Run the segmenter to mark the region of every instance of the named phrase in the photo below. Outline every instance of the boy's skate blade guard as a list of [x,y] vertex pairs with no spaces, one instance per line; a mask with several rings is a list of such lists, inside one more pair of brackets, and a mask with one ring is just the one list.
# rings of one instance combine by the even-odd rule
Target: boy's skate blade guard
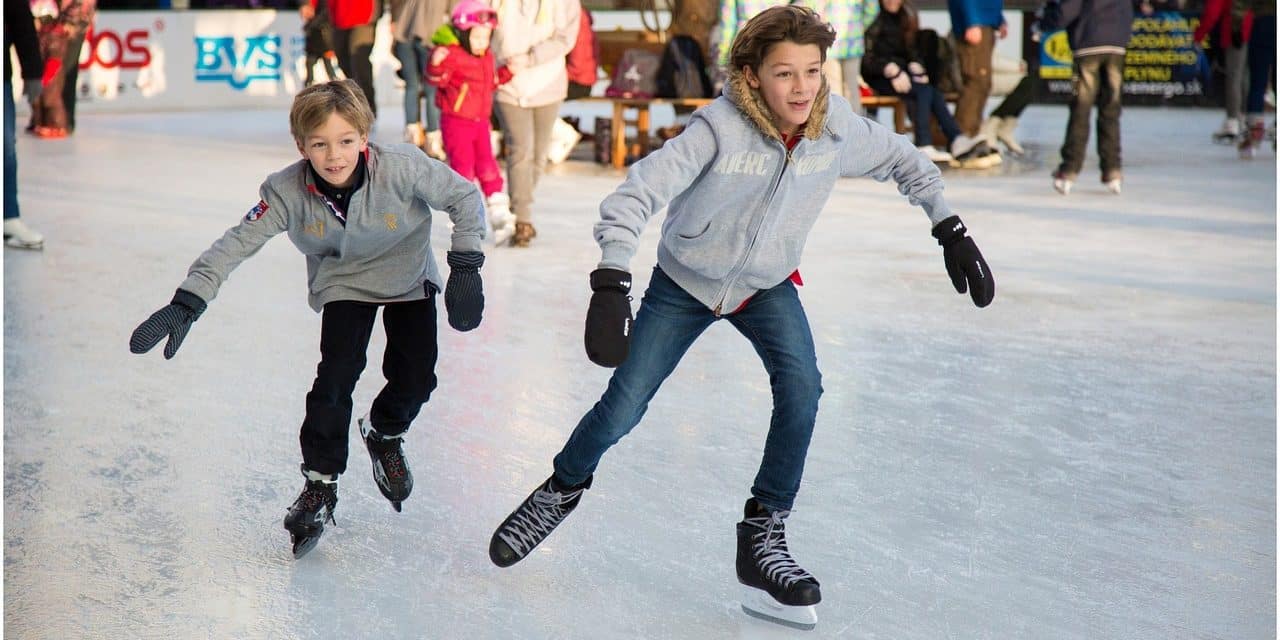
[[816,607],[812,605],[802,606],[790,606],[781,604],[766,592],[756,588],[742,585],[742,600],[741,605],[744,612],[749,615],[767,621],[802,630],[811,630],[815,628],[817,621]]

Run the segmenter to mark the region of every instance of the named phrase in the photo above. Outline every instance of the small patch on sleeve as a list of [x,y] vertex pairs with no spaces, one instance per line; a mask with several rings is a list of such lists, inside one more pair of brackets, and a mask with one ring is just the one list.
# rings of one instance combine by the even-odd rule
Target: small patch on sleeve
[[255,206],[251,208],[245,216],[245,221],[250,222],[254,222],[263,216],[269,208],[269,205],[261,199]]

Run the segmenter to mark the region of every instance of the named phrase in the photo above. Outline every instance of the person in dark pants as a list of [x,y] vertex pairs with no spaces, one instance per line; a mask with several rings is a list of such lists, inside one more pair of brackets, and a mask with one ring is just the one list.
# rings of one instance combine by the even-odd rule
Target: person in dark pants
[[4,184],[3,236],[7,245],[20,248],[43,249],[43,236],[30,228],[21,220],[17,195],[17,172],[15,104],[13,90],[13,69],[11,65],[12,53],[16,49],[23,80],[23,94],[28,103],[34,103],[42,92],[43,63],[33,17],[28,3],[11,1],[4,4],[3,38],[4,42]]
[[380,145],[367,140],[374,117],[358,86],[350,79],[307,86],[294,98],[289,125],[303,159],[266,178],[256,205],[193,263],[169,305],[150,316],[130,337],[130,351],[145,354],[167,336],[164,357],[173,358],[190,328],[234,269],[275,235],[285,233],[306,258],[310,307],[322,313],[320,359],[300,433],[305,486],[284,520],[297,558],[313,548],[337,504],[337,477],[346,470],[353,389],[366,364],[366,352],[379,306],[388,340],[381,369],[387,381],[368,413],[356,420],[372,460],[375,482],[398,512],[414,484],[400,442],[438,383],[434,371],[437,355],[436,295],[442,284],[430,243],[434,210],[447,212],[453,224],[445,301],[450,327],[467,332],[480,324],[484,301],[479,270],[483,263],[484,205],[479,190],[451,169],[407,144]]
[[1065,196],[1070,192],[1083,166],[1090,129],[1089,117],[1097,106],[1097,144],[1101,167],[1101,180],[1110,192],[1120,194],[1122,178],[1120,115],[1126,47],[1131,35],[1134,12],[1132,0],[1065,0],[1046,6],[1041,24],[1046,31],[1065,27],[1074,57],[1072,74],[1073,92],[1064,143],[1061,149],[1062,161],[1052,175],[1054,189]]
[[75,114],[78,97],[78,83],[79,63],[84,43],[96,16],[96,0],[78,0],[75,14],[72,18],[74,28],[68,40],[62,64],[65,76],[62,92],[62,100],[66,114],[67,130],[68,134],[74,133],[76,122]]
[[1247,133],[1240,142],[1239,151],[1242,158],[1248,159],[1253,157],[1265,138],[1266,132],[1264,119],[1265,95],[1275,67],[1277,18],[1275,0],[1245,0],[1244,4],[1252,11],[1253,20],[1247,43],[1247,58],[1249,85],[1246,102]]
[[343,73],[360,87],[376,119],[377,111],[371,59],[375,36],[375,26],[379,16],[380,2],[375,0],[329,0],[330,18],[333,23],[333,39],[334,49]]

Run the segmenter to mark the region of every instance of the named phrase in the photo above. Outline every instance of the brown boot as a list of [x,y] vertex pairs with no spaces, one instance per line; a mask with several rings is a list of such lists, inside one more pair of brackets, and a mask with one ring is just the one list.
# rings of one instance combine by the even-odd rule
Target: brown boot
[[531,223],[523,222],[516,222],[514,235],[512,236],[511,243],[513,247],[525,247],[529,246],[530,242],[536,235],[536,231]]

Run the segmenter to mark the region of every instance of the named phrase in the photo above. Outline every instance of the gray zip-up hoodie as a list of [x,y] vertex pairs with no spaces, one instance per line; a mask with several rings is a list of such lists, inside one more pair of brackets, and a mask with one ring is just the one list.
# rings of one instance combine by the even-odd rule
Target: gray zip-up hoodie
[[306,259],[310,307],[319,313],[326,303],[337,300],[381,303],[423,299],[425,280],[442,292],[443,284],[430,247],[432,209],[446,211],[453,223],[452,242],[453,251],[479,251],[484,234],[484,201],[477,187],[443,164],[409,144],[382,145],[369,142],[365,183],[349,196],[344,227],[326,198],[317,188],[305,158],[268,177],[260,188],[260,201],[191,265],[186,280],[179,286],[209,303],[234,269],[276,235],[284,231]]
[[667,206],[658,252],[658,265],[686,291],[718,314],[731,312],[758,291],[778,285],[798,268],[806,239],[839,177],[869,176],[881,182],[892,178],[912,205],[922,206],[934,225],[952,214],[942,196],[943,184],[939,170],[916,149],[906,136],[894,134],[874,121],[855,115],[847,101],[822,86],[800,141],[788,152],[763,100],[739,72],[733,72],[721,97],[694,113],[685,131],[630,168],[625,182],[600,204],[601,220],[595,225],[595,237],[603,252],[600,267],[627,271],[647,219]]

